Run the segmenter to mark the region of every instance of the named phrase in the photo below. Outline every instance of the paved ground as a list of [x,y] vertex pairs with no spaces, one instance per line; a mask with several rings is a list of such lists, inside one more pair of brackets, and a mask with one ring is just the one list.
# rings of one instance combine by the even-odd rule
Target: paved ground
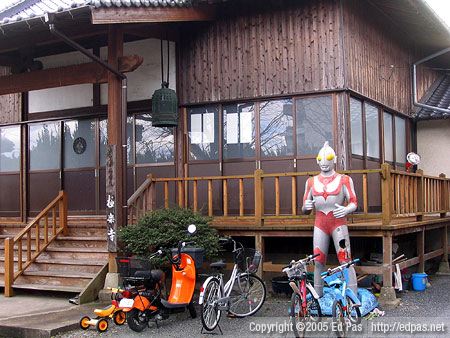
[[[431,287],[424,292],[407,291],[401,294],[402,301],[400,305],[393,309],[385,309],[386,315],[385,321],[401,318],[409,320],[414,317],[428,317],[430,321],[445,319],[447,327],[446,332],[437,334],[426,335],[426,337],[450,337],[450,276],[436,276],[431,278]],[[119,327],[112,324],[107,332],[103,333],[100,337],[140,337],[144,336],[157,337],[201,337],[201,319],[190,319],[188,313],[180,313],[160,323],[159,329],[153,324],[141,333],[135,333],[126,326]],[[287,311],[289,300],[285,298],[269,298],[256,317],[238,319],[223,317],[220,322],[224,337],[255,337],[259,336],[284,337],[292,337],[292,333],[261,335],[250,331],[252,323],[268,321],[270,317],[276,317],[277,322],[283,321],[288,315]],[[86,331],[78,329],[56,336],[59,338],[98,337],[98,333],[93,329]],[[429,321],[416,318],[410,321],[414,323]],[[364,326],[373,323],[363,319]],[[420,333],[414,337],[421,337]],[[370,336],[358,334],[357,336]],[[392,336],[399,336],[398,333]]]

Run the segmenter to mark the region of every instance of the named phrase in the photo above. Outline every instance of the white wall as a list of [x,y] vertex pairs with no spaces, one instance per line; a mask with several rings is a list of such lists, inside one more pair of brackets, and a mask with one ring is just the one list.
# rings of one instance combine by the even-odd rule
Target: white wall
[[[147,99],[151,99],[152,95],[155,90],[161,88],[161,79],[160,40],[156,39],[147,39],[126,43],[124,45],[124,55],[129,55],[136,54],[142,56],[144,60],[141,66],[133,72],[126,74],[128,79],[128,86],[127,97],[128,101],[134,101]],[[169,46],[170,52],[169,87],[176,90],[176,68],[175,43],[171,42]],[[101,84],[101,103],[106,105],[108,99],[107,84]],[[163,44],[164,58],[164,72],[166,79],[167,63],[167,45],[165,41]],[[101,49],[100,54],[103,59],[107,59],[107,47]]]
[[[81,85],[77,85],[30,91],[29,94],[29,112],[31,113],[57,110],[92,106],[93,100],[93,88],[92,84],[83,84]],[[43,63],[44,69],[73,65],[91,62],[89,58],[78,52],[67,53],[49,56],[37,59]]]
[[421,162],[419,168],[424,170],[425,174],[438,175],[441,173],[445,173],[447,177],[450,177],[450,119],[445,120],[419,121],[417,127],[417,149],[418,153],[421,157]]
[[[147,39],[124,44],[124,55],[129,55],[136,54],[142,56],[144,60],[141,66],[133,72],[126,74],[128,79],[128,101],[135,101],[139,100],[150,99],[156,89],[161,88],[160,45],[160,40],[156,39]],[[93,106],[93,101],[92,84],[77,85],[39,90],[29,92],[29,113]],[[90,62],[92,61],[79,52],[63,53],[38,59],[43,62],[44,69]],[[170,42],[170,88],[176,89],[176,68],[175,43]],[[101,104],[107,104],[108,100],[107,84],[101,84]],[[164,42],[164,73],[167,69],[167,61],[166,42]],[[100,55],[103,60],[107,60],[107,48],[105,47],[100,50]]]

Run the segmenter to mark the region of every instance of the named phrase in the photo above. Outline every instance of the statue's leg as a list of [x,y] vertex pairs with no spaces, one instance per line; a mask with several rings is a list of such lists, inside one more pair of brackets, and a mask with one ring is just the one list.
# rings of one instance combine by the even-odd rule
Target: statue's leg
[[321,278],[321,273],[325,271],[325,268],[328,251],[330,236],[319,228],[316,226],[314,227],[313,242],[314,254],[319,254],[319,256],[315,258],[314,283],[314,287],[319,296],[322,297],[323,293],[323,281]]
[[[351,260],[351,252],[349,234],[347,225],[341,225],[336,228],[332,233],[334,243],[338,259],[340,264],[346,263]],[[348,287],[357,295],[357,281],[355,269],[352,265],[349,269],[348,274],[349,279],[348,283]]]

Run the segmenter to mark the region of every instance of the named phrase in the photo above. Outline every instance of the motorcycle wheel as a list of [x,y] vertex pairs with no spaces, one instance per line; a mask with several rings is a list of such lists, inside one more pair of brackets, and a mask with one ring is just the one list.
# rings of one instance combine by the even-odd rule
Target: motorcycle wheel
[[195,319],[197,316],[197,312],[195,307],[193,303],[191,302],[188,306],[189,313],[192,319]]
[[141,311],[135,308],[134,308],[129,312],[127,314],[127,321],[128,325],[133,331],[138,332],[142,332],[148,325],[148,320],[144,313],[144,312]]

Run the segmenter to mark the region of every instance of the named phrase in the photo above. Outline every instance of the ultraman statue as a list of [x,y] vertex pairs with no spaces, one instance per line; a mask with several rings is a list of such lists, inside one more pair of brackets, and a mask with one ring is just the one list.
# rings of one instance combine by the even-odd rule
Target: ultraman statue
[[[313,208],[316,211],[313,238],[314,254],[320,254],[315,260],[314,287],[321,297],[323,294],[323,282],[321,275],[325,268],[329,245],[330,237],[332,237],[340,265],[351,260],[351,255],[349,235],[347,224],[346,215],[356,210],[357,206],[357,200],[352,179],[346,175],[335,173],[336,154],[326,141],[324,145],[320,150],[316,159],[321,171],[319,175],[309,178],[306,183],[302,209],[303,213],[309,214]],[[349,282],[348,286],[357,294],[357,283],[356,274],[352,265],[348,270]]]

